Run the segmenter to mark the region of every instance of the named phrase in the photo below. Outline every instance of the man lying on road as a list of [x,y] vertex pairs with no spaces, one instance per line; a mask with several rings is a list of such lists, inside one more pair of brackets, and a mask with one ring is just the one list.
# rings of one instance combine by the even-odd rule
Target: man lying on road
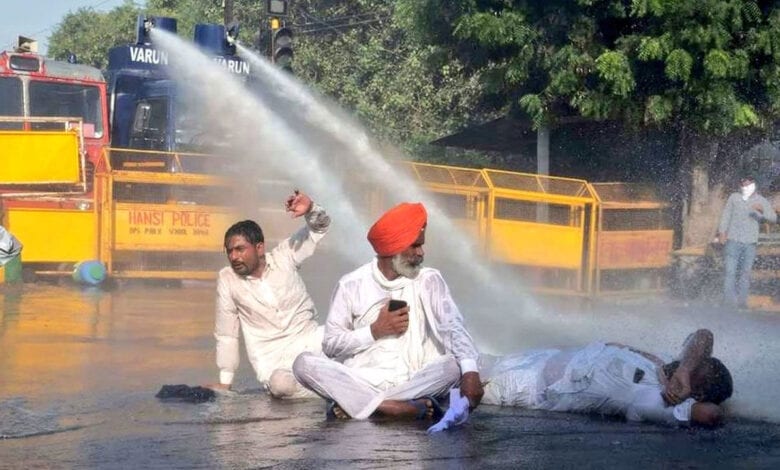
[[593,343],[579,349],[564,350],[552,349],[513,354],[498,358],[486,356],[481,357],[481,374],[487,382],[482,403],[507,406],[517,406],[532,409],[624,416],[628,421],[645,421],[672,424],[715,426],[723,421],[723,412],[720,404],[732,395],[732,378],[727,368],[717,359],[712,357],[713,335],[709,330],[701,329],[687,337],[678,362],[665,363],[656,356],[616,343]]

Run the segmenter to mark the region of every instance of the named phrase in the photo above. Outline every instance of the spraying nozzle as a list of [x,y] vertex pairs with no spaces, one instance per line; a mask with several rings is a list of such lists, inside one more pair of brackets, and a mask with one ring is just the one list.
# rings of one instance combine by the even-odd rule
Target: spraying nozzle
[[240,27],[238,22],[233,22],[228,25],[226,33],[226,41],[228,45],[235,46],[238,39]]
[[164,30],[175,34],[177,30],[177,22],[174,18],[138,15],[137,20],[137,28],[136,26],[137,39],[136,43],[140,45],[151,45],[151,31],[154,29]]
[[226,26],[218,24],[196,24],[194,30],[194,42],[203,50],[211,54],[219,56],[231,56],[235,55],[239,29],[239,24],[233,21],[230,25]]
[[239,22],[231,22],[227,27],[225,35],[225,52],[229,55],[236,55],[236,48],[239,32]]
[[154,22],[152,18],[146,17],[140,14],[137,19],[137,25],[136,29],[137,37],[136,43],[140,45],[145,44],[147,45],[151,43],[150,32],[154,26]]

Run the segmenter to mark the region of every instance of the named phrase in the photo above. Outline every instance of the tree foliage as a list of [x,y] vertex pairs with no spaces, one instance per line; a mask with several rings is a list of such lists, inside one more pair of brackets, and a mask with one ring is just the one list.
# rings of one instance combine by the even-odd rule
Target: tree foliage
[[91,8],[82,8],[67,14],[55,29],[49,39],[48,54],[52,57],[64,61],[70,53],[75,54],[79,62],[102,68],[107,64],[108,49],[118,45],[125,44],[135,41],[135,31],[136,19],[140,11],[131,0],[126,0],[123,4],[108,12],[99,12]]
[[[316,32],[296,37],[295,72],[297,76],[316,87],[320,92],[339,101],[341,105],[353,110],[359,119],[367,125],[374,135],[398,145],[415,154],[426,151],[427,142],[458,128],[465,123],[480,117],[477,106],[480,95],[478,75],[464,76],[462,63],[438,49],[421,45],[411,40],[393,16],[393,0],[355,0],[350,2],[300,1],[299,6],[307,12],[295,21],[313,24]],[[356,24],[335,28],[319,25],[317,19],[353,17]]]
[[[468,123],[486,118],[479,105],[483,91],[480,72],[465,73],[464,63],[445,49],[422,44],[417,36],[408,33],[405,26],[394,13],[396,2],[392,0],[295,0],[287,24],[294,30],[294,69],[297,76],[354,113],[381,140],[397,145],[423,158],[432,158],[434,153],[427,143]],[[105,68],[109,48],[135,41],[136,15],[140,13],[177,18],[179,36],[191,38],[195,23],[223,23],[222,0],[147,0],[144,9],[138,8],[129,0],[124,5],[105,13],[83,8],[67,15],[50,39],[50,51],[54,57],[64,59],[68,52],[75,52],[81,61]],[[240,41],[265,53],[269,50],[270,32],[264,3],[253,0],[233,0],[233,15],[241,25]],[[524,32],[517,30],[518,40]]]
[[[755,127],[777,118],[780,113],[780,8],[772,1],[740,0],[588,0],[512,1],[482,0],[399,0],[398,15],[426,44],[450,50],[463,60],[467,70],[490,80],[484,83],[487,97],[495,93],[529,113],[537,124],[573,113],[597,119],[614,118],[645,124],[683,122],[702,132],[719,135],[741,127]],[[431,12],[440,10],[438,17]]]

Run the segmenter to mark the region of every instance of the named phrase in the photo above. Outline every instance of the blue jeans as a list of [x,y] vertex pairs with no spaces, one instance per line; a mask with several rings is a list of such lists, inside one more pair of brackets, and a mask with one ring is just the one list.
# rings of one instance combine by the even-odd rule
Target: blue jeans
[[750,285],[750,279],[752,267],[755,259],[756,249],[756,244],[746,243],[729,240],[725,243],[724,256],[725,273],[724,282],[724,303],[729,306],[746,306]]

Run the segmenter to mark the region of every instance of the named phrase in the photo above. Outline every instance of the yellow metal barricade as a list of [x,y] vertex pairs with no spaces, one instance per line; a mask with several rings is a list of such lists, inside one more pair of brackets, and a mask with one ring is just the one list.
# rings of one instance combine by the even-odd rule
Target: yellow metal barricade
[[464,168],[411,162],[403,162],[405,168],[428,190],[433,193],[433,199],[458,228],[469,235],[475,242],[477,250],[484,251],[484,243],[487,227],[487,205],[489,190],[488,184],[482,171],[477,169]]
[[659,199],[653,187],[647,185],[620,183],[595,183],[591,186],[598,201],[597,255],[594,267],[595,280],[594,293],[655,291],[663,288],[665,276],[669,267],[674,235],[671,203]]
[[[219,156],[116,149],[106,149],[103,167],[99,168],[96,177],[96,194],[100,216],[100,259],[105,263],[110,276],[117,277],[179,279],[212,279],[218,270],[226,264],[223,243],[224,231],[238,219],[231,181],[222,177],[199,173],[176,171],[188,167],[188,159],[198,159],[198,167]],[[121,169],[113,169],[110,162],[122,161]]]
[[589,294],[592,284],[589,267],[593,260],[596,199],[586,181],[486,169],[483,172],[490,188],[486,242],[487,254],[492,261],[511,265],[520,271],[530,287],[540,291],[570,294]]

